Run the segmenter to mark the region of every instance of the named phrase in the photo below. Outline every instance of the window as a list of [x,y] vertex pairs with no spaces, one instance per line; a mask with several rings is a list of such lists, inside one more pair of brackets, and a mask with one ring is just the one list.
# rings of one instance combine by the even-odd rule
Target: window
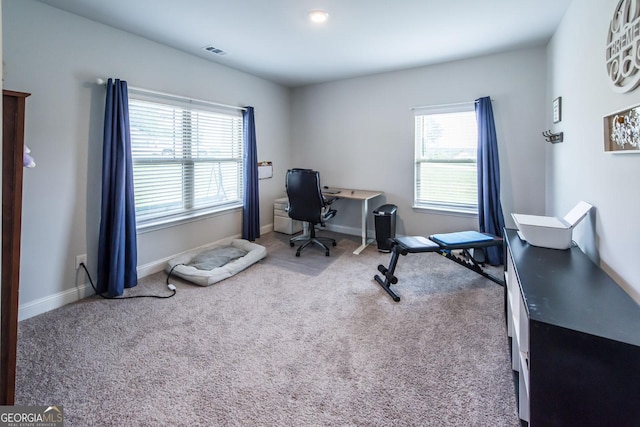
[[477,129],[474,102],[447,106],[419,108],[415,110],[415,178],[414,207],[477,214]]
[[171,98],[150,99],[147,95],[130,90],[129,108],[136,212],[138,228],[163,223],[190,218],[215,211],[242,206],[243,176],[242,164],[243,154],[243,126],[240,112],[233,110],[216,110],[205,103],[187,102]]

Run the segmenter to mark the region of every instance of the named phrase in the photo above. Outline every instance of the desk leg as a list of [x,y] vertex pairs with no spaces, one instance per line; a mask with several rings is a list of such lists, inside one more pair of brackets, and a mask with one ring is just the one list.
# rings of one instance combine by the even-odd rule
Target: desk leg
[[361,233],[362,237],[362,242],[361,246],[356,249],[353,253],[357,255],[360,254],[373,239],[369,243],[367,240],[367,233],[368,203],[368,199],[364,199],[362,202],[362,217],[361,221],[362,227]]

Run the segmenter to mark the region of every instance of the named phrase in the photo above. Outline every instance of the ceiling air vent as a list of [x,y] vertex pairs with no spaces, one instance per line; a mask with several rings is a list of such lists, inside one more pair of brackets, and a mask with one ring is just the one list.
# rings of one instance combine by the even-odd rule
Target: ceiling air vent
[[226,55],[226,52],[221,49],[217,48],[213,46],[209,45],[202,48],[202,49],[211,53],[214,54],[221,56]]

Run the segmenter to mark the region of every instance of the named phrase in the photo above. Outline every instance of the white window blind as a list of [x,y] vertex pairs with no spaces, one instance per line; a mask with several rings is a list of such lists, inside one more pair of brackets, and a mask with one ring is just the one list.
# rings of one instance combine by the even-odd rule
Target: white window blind
[[230,109],[226,112],[204,106],[192,105],[178,99],[149,100],[143,95],[130,90],[129,108],[136,212],[138,227],[146,225],[183,219],[227,208],[242,206],[243,176],[242,164],[243,130],[241,113]]
[[460,212],[477,213],[477,127],[474,106],[474,102],[440,107],[415,109],[415,180],[414,207]]

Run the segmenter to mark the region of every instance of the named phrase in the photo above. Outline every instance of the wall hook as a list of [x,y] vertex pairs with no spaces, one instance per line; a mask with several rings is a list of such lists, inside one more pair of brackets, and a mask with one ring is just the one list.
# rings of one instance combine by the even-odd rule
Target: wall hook
[[547,142],[554,143],[564,142],[563,141],[563,132],[557,133],[552,133],[550,129],[546,131],[542,132],[542,134]]

